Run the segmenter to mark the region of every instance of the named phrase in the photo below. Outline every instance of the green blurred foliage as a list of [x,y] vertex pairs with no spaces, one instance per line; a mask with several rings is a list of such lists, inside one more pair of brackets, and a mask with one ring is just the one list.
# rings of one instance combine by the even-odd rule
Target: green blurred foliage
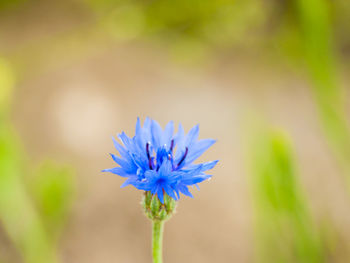
[[334,48],[333,32],[330,19],[330,5],[328,1],[324,0],[310,0],[308,1],[298,0],[297,4],[304,55],[305,60],[309,70],[312,83],[312,88],[316,104],[318,105],[320,116],[328,140],[341,163],[346,170],[350,188],[350,128],[347,117],[346,106],[346,94],[344,89],[340,85],[338,78],[337,61]]
[[47,161],[39,168],[35,175],[31,179],[30,172],[32,166],[27,164],[25,154],[21,148],[20,143],[15,131],[9,123],[8,117],[10,104],[15,81],[15,75],[6,61],[0,58],[0,172],[0,221],[14,246],[21,254],[25,263],[53,263],[58,262],[56,247],[59,235],[62,231],[62,227],[69,212],[73,198],[74,187],[74,173],[70,167],[66,167]]
[[53,239],[57,239],[62,231],[72,204],[74,197],[74,171],[71,167],[59,165],[53,161],[45,161],[39,168],[33,178],[30,178],[31,191],[40,213],[48,230],[48,232]]
[[198,1],[194,0],[186,1],[182,0],[176,1],[167,0],[163,1],[136,1],[128,0],[112,1],[86,0],[90,7],[97,13],[102,26],[105,29],[118,39],[123,40],[128,40],[138,38],[150,38],[158,40],[165,44],[177,59],[200,59],[208,53],[214,47],[229,48],[235,45],[246,46],[259,41],[262,35],[257,32],[265,23],[268,15],[264,11],[269,10],[261,1],[255,0],[238,1],[226,0],[213,1],[207,0]]
[[30,263],[50,263],[57,262],[53,246],[49,239],[44,227],[43,222],[36,210],[23,181],[23,175],[21,153],[18,140],[14,135],[14,131],[9,127],[2,123],[0,131],[0,220],[13,243],[18,248],[22,255],[25,262]]
[[255,215],[255,227],[257,251],[255,262],[305,262],[309,263],[313,262],[317,263],[326,261],[319,234],[311,217],[307,201],[304,195],[300,184],[298,181],[295,162],[289,139],[283,131],[269,131],[261,132],[264,130],[259,128],[259,135],[254,138],[251,142],[249,154],[249,167],[251,175],[251,182],[253,189],[253,196]]
[[0,58],[0,118],[5,118],[4,114],[8,111],[12,97],[12,94],[15,82],[15,78],[14,73],[8,61],[5,60]]
[[[300,41],[300,35],[298,31],[300,26],[300,10],[298,6],[301,3],[312,11],[319,21],[324,20],[324,8],[326,3],[327,11],[332,19],[332,26],[337,29],[336,40],[341,48],[350,44],[350,28],[347,23],[350,12],[350,4],[345,0],[337,0],[330,2],[323,0],[300,1],[296,0],[281,1],[237,0],[202,1],[194,0],[187,1],[181,0],[174,1],[166,0],[143,1],[139,0],[84,0],[97,15],[104,26],[114,35],[118,38],[127,39],[138,37],[154,37],[168,42],[170,46],[185,42],[190,42],[189,49],[193,51],[193,43],[197,42],[200,47],[204,45],[213,48],[252,47],[266,51],[274,47],[272,51],[279,47],[283,43],[289,46],[286,50],[292,51],[295,56],[300,56],[296,50],[302,50],[292,46]],[[309,21],[310,26],[314,21]]]
[[3,10],[8,10],[12,8],[12,9],[15,8],[21,4],[27,1],[25,0],[0,0],[0,11]]

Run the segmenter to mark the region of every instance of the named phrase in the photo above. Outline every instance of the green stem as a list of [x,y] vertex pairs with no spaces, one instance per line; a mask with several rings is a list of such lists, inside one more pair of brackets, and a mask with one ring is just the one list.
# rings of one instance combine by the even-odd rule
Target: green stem
[[163,231],[164,221],[153,220],[153,238],[152,249],[153,249],[152,253],[153,257],[153,263],[162,263],[162,247]]

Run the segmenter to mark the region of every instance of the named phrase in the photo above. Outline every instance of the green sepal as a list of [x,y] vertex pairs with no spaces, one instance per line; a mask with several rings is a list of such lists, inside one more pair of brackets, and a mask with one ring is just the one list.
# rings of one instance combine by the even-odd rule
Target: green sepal
[[161,204],[157,197],[155,196],[154,196],[151,201],[150,207],[151,211],[154,216],[158,216],[158,215],[160,211]]
[[148,206],[149,208],[151,203],[152,197],[152,195],[150,191],[146,191],[144,196],[144,200],[142,202],[143,207],[145,210]]
[[161,208],[161,209],[159,213],[159,220],[160,220],[162,221],[167,219],[168,218],[168,214],[165,207]]
[[164,198],[165,207],[166,207],[168,212],[173,212],[175,210],[176,206],[176,202],[173,198],[168,195],[165,195]]
[[176,201],[165,193],[164,194],[164,204],[161,203],[157,195],[152,195],[150,191],[146,191],[143,198],[142,203],[145,213],[147,217],[154,221],[164,221],[170,218],[175,211],[176,207]]

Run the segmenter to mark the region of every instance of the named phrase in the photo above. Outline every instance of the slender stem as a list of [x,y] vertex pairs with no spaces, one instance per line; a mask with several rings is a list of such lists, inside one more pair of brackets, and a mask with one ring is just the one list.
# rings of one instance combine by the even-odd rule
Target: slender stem
[[152,253],[153,257],[153,263],[162,263],[162,249],[163,231],[164,221],[160,221],[156,220],[154,221],[153,222],[153,238],[152,249],[153,249]]

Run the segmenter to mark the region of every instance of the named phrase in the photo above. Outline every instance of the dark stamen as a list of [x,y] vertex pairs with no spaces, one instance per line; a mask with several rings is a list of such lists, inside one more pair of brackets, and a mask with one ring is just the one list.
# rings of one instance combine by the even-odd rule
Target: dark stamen
[[180,161],[179,160],[178,167],[179,167],[185,159],[188,153],[188,148],[187,146],[184,154]]
[[152,160],[152,159],[150,155],[149,147],[149,143],[146,143],[146,148],[147,156],[150,170],[151,169],[152,170],[153,169]]
[[174,145],[174,140],[175,139],[171,140],[170,151],[171,153],[173,151]]

